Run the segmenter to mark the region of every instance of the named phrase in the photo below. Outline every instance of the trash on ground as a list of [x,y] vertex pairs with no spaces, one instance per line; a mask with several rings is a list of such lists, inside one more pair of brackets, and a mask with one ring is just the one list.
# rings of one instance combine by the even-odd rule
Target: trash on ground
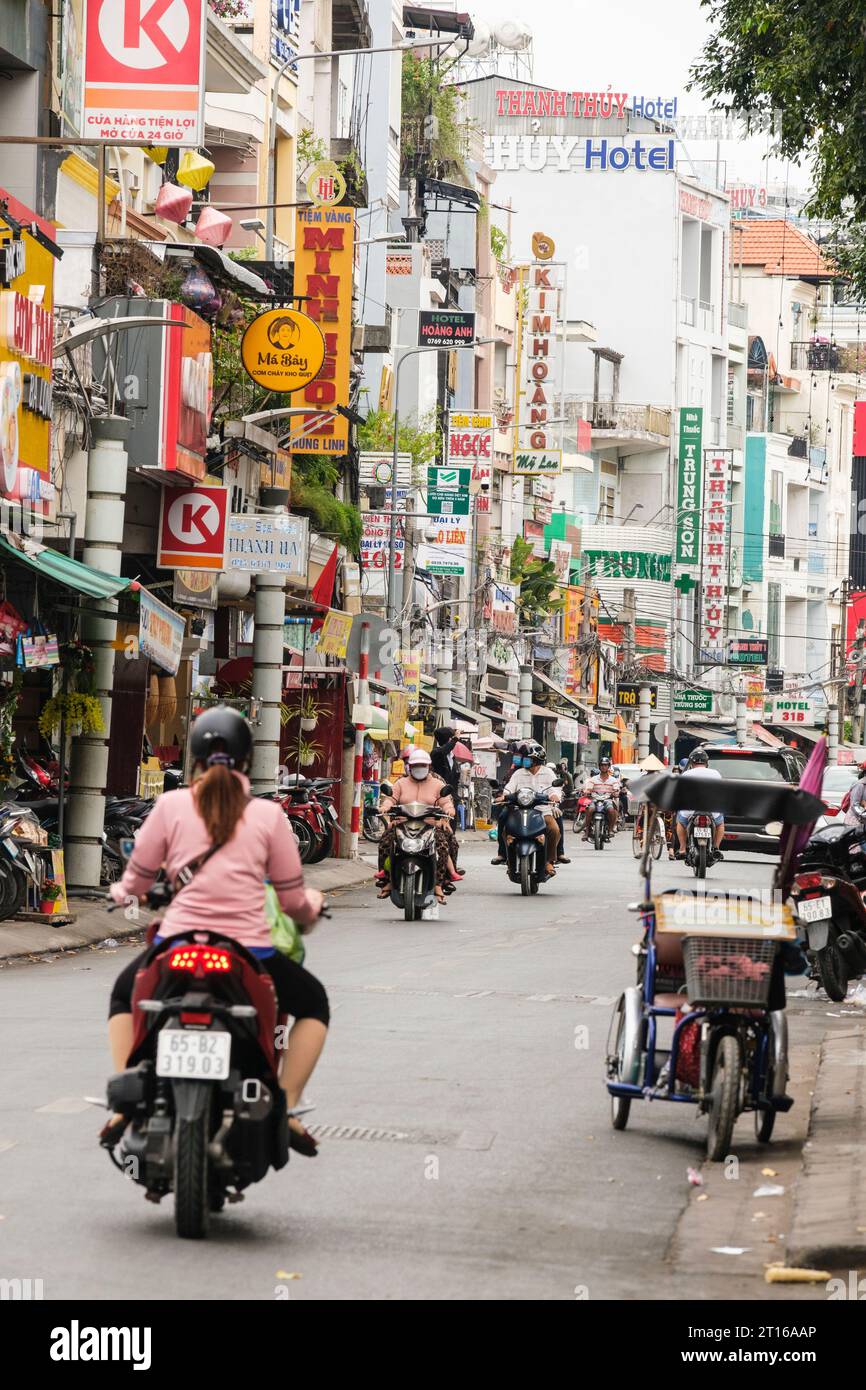
[[107,938],[102,941],[99,944],[100,949],[116,949],[120,943],[114,938]]
[[762,1176],[767,1177],[777,1177],[777,1170],[770,1167],[762,1167],[761,1172]]
[[775,1197],[783,1195],[785,1191],[785,1186],[777,1184],[764,1184],[753,1192],[753,1197],[758,1198]]
[[777,1265],[773,1265],[765,1270],[765,1280],[768,1284],[779,1283],[811,1283],[828,1282],[831,1277],[830,1273],[826,1271],[802,1268],[789,1268]]
[[275,1278],[287,1280],[298,1280],[302,1278],[302,1274],[298,1272],[288,1272],[281,1270],[276,1272]]
[[711,1247],[711,1253],[717,1253],[727,1255],[740,1255],[749,1251],[750,1247],[721,1246],[723,1247]]
[[703,1186],[703,1179],[699,1171],[692,1167],[687,1167],[687,1178],[690,1185],[697,1186]]

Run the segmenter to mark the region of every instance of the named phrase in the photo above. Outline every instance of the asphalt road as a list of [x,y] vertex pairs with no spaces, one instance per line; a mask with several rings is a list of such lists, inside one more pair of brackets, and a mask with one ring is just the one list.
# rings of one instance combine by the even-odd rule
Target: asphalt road
[[[690,1107],[638,1104],[626,1133],[612,1132],[602,1070],[609,1018],[616,993],[633,980],[636,919],[624,910],[639,886],[629,838],[623,834],[601,854],[570,841],[574,861],[534,898],[525,900],[489,862],[492,847],[478,842],[463,849],[469,875],[436,922],[407,923],[365,888],[334,898],[334,916],[309,941],[308,966],[327,983],[334,1011],[331,1037],[308,1096],[325,1131],[317,1159],[295,1158],[215,1219],[207,1246],[175,1238],[170,1203],[154,1206],[116,1172],[94,1141],[103,1115],[83,1100],[102,1093],[108,1066],[104,1020],[110,982],[134,948],[92,952],[0,970],[3,1066],[0,1076],[0,1276],[43,1278],[46,1298],[539,1299],[670,1297],[677,1291],[665,1255],[689,1194],[684,1170],[703,1159],[703,1127]],[[769,884],[769,860],[731,856],[711,874],[718,887],[754,888]],[[662,862],[657,878],[661,884],[695,883],[683,865]],[[738,1132],[744,1153],[756,1149],[748,1117]],[[719,1291],[709,1276],[688,1296],[711,1297]]]

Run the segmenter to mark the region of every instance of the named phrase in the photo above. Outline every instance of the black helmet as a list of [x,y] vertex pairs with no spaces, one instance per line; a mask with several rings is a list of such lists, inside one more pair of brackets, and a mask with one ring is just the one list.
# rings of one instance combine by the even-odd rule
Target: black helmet
[[237,710],[225,705],[219,705],[201,714],[193,723],[190,738],[191,753],[194,762],[209,765],[212,760],[222,762],[232,768],[242,769],[248,764],[252,749],[252,733],[247,721]]
[[541,745],[534,741],[530,740],[526,746],[526,756],[529,756],[534,761],[544,762],[545,757],[545,751]]
[[708,756],[706,752],[703,748],[695,748],[691,753],[689,759],[689,766],[703,765],[704,766],[708,765]]

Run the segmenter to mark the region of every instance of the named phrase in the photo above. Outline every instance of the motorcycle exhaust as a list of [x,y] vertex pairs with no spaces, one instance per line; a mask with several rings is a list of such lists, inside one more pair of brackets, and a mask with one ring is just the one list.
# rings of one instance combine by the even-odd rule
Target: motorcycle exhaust
[[836,945],[843,957],[849,970],[854,969],[858,972],[866,971],[866,946],[860,936],[852,932],[844,932],[837,938]]

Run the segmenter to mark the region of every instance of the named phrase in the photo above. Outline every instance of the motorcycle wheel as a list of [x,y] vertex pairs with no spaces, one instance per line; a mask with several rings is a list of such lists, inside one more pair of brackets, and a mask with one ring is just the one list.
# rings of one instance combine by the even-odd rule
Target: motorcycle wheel
[[312,831],[306,822],[297,817],[290,817],[289,822],[298,842],[299,854],[302,864],[309,863],[314,847]]
[[842,1002],[847,996],[847,976],[842,957],[835,944],[829,944],[816,953],[816,963],[822,988],[832,1002]]
[[523,896],[527,896],[531,895],[532,887],[532,877],[530,861],[529,855],[522,857],[520,864],[520,875],[521,891]]
[[379,812],[372,812],[364,818],[363,827],[363,837],[368,841],[372,843],[379,843],[385,828],[385,821]]
[[722,1161],[729,1154],[734,1126],[737,1118],[740,1074],[742,1065],[740,1041],[735,1035],[727,1034],[720,1041],[715,1055],[710,1093],[710,1102],[707,1141],[707,1156],[710,1161]]
[[404,907],[404,919],[410,922],[414,921],[418,915],[416,900],[416,879],[414,873],[408,873],[403,876],[402,892]]
[[[611,1117],[612,1127],[620,1132],[626,1128],[630,1114],[631,1098],[621,1096],[611,1095]],[[617,1060],[617,1078],[621,1077],[624,1067],[624,1060],[623,1051],[624,1047],[625,1017],[622,998],[618,1005],[618,1020],[615,1044],[615,1053]]]
[[5,861],[0,866],[0,921],[14,916],[20,909],[25,898],[27,882],[25,875],[13,865]]
[[583,824],[581,816],[577,815],[574,819],[572,828],[572,832],[575,836],[581,833]]
[[175,1204],[175,1223],[178,1236],[188,1239],[203,1239],[208,1233],[210,1206],[208,1186],[208,1148],[210,1107],[208,1106],[193,1120],[177,1120],[174,1184]]
[[756,1140],[761,1143],[770,1143],[777,1112],[773,1109],[754,1111]]
[[695,876],[699,879],[705,879],[707,868],[707,847],[705,842],[702,841],[695,846],[693,863]]
[[332,824],[329,819],[325,826],[325,830],[317,836],[308,862],[312,864],[318,863],[330,856],[333,850],[334,838],[334,832]]
[[123,861],[121,856],[109,846],[103,846],[101,859],[100,880],[100,886],[108,886],[119,881],[123,873]]
[[604,828],[602,823],[596,818],[594,821],[594,846],[595,850],[603,850],[604,844]]

